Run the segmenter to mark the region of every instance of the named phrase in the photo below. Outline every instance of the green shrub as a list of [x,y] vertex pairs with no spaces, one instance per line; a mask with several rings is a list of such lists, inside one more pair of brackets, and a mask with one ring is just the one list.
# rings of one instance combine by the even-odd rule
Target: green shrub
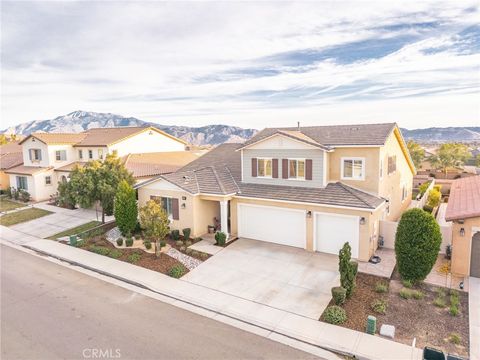
[[131,254],[127,257],[127,261],[131,263],[135,263],[139,261],[141,258],[141,254],[137,253],[133,253]]
[[216,245],[223,246],[225,245],[226,241],[226,234],[220,231],[218,232],[216,232],[215,235]]
[[184,239],[187,240],[190,238],[191,230],[191,228],[184,228],[182,231]]
[[184,243],[182,242],[184,241],[178,240],[175,242],[176,246],[180,247],[183,246]]
[[432,208],[431,206],[427,204],[425,205],[424,205],[422,209],[424,210],[422,211],[424,211],[431,214],[433,210],[433,206]]
[[160,248],[162,248],[166,246],[166,244],[167,246],[166,241],[162,240],[161,242],[160,240]]
[[191,254],[191,256],[196,257],[198,257],[200,253],[198,251],[194,250],[193,250]]
[[449,310],[450,315],[455,316],[457,316],[460,312],[458,305],[451,304]]
[[209,258],[209,254],[205,253],[201,252],[203,253],[200,253],[200,258],[204,261],[208,259]]
[[412,288],[413,286],[413,282],[410,280],[402,280],[402,285],[407,288]]
[[117,249],[113,249],[109,252],[108,256],[112,258],[117,259],[123,255],[122,251],[121,251]]
[[185,252],[187,248],[184,246],[182,246],[178,249],[182,252]]
[[151,241],[148,240],[144,242],[145,247],[148,251],[149,250],[152,248],[152,244]]
[[116,223],[119,229],[124,236],[131,233],[135,230],[137,223],[138,211],[136,197],[136,193],[132,186],[125,180],[122,180],[119,184],[114,200],[114,214]]
[[185,252],[186,252],[187,255],[191,255],[192,254],[194,250],[189,248],[187,248]]
[[122,246],[123,244],[124,239],[121,237],[119,237],[116,241],[116,242],[118,246]]
[[412,297],[417,300],[420,300],[424,298],[424,293],[418,290],[413,290],[412,293]]
[[444,308],[446,305],[445,299],[442,297],[438,296],[433,302],[434,305],[438,307]]
[[461,336],[457,333],[451,333],[449,336],[449,342],[456,345],[460,345],[461,343]]
[[173,265],[168,272],[168,275],[174,278],[179,278],[184,275],[185,271],[183,267],[184,266],[178,265]]
[[93,246],[90,246],[89,250],[95,253],[106,256],[109,254],[110,250],[109,248],[101,246],[91,245]]
[[193,241],[198,242],[202,240],[202,238],[201,237],[197,237],[193,239],[195,240]]
[[375,287],[375,291],[378,293],[387,293],[388,291],[388,283],[387,283],[383,281],[380,281],[376,283]]
[[449,293],[450,295],[458,298],[459,296],[459,292],[455,289],[449,289]]
[[350,298],[352,295],[356,286],[356,277],[358,269],[358,263],[351,260],[351,247],[347,241],[339,252],[339,263],[340,281],[341,285],[346,291],[346,297]]
[[336,305],[343,305],[346,299],[346,289],[342,287],[332,287],[331,292],[333,300]]
[[192,245],[192,242],[188,240],[184,242],[185,246],[188,247]]
[[142,238],[141,234],[136,234],[135,237],[136,240],[141,240]]
[[381,299],[378,299],[374,301],[373,302],[371,305],[371,309],[376,313],[381,314],[385,314],[387,309],[387,303],[386,301]]
[[125,245],[128,247],[134,246],[133,245],[133,239],[132,237],[128,237],[125,241]]
[[439,287],[439,288],[436,289],[437,296],[440,297],[445,297],[446,295],[446,293],[444,289]]
[[438,190],[434,189],[430,190],[428,194],[427,205],[430,207],[434,208],[440,204],[441,196],[441,192]]
[[398,225],[395,240],[395,250],[397,263],[399,272],[403,279],[410,280],[414,282],[423,280],[429,274],[433,267],[437,258],[442,238],[439,226],[434,217],[421,209],[415,208],[404,212]]
[[459,298],[453,295],[450,295],[450,304],[453,305],[458,306],[460,302]]
[[178,241],[180,238],[180,234],[179,230],[172,230],[171,232],[171,236],[174,241]]
[[400,297],[402,297],[404,299],[411,299],[412,297],[412,291],[406,288],[402,288],[399,293]]
[[26,202],[30,201],[31,196],[30,193],[24,190],[20,190],[19,193],[19,197],[21,201]]
[[323,315],[323,317],[324,321],[331,324],[338,325],[338,324],[342,324],[347,320],[347,316],[345,310],[337,305],[327,307]]

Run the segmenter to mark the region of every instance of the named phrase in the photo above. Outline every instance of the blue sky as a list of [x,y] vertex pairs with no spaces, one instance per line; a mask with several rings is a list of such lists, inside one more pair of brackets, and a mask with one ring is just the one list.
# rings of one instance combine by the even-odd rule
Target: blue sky
[[3,2],[1,11],[2,49],[2,128],[30,120],[52,118],[76,110],[111,112],[166,124],[197,126],[218,123],[257,128],[268,126],[307,125],[344,123],[395,122],[406,128],[480,125],[480,9],[477,1],[280,2],[99,2]]

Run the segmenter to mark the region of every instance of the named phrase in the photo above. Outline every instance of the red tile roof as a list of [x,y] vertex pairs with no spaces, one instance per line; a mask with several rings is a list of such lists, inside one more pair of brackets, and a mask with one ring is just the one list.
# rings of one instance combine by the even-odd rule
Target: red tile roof
[[445,217],[447,221],[476,217],[480,217],[480,176],[473,176],[460,179],[454,181],[452,185]]

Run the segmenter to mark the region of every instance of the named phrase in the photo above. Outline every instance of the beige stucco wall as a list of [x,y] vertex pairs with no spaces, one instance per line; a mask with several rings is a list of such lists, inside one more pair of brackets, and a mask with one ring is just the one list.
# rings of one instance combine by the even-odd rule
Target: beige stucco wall
[[220,220],[220,208],[219,201],[208,200],[204,200],[197,196],[194,202],[194,212],[195,216],[193,222],[194,220],[194,236],[200,236],[208,232],[208,225],[214,225],[214,219],[215,217]]
[[3,171],[0,171],[0,189],[4,190],[8,188],[10,185],[10,176]]
[[[385,215],[385,220],[397,221],[405,209],[407,209],[411,201],[413,182],[413,174],[405,157],[397,137],[392,133],[387,140],[385,146],[380,149],[380,159],[383,159],[383,177],[379,182],[379,195],[390,200],[390,213]],[[389,175],[388,172],[388,157],[396,154],[396,171]],[[407,187],[407,197],[402,201],[402,186],[404,183]]]
[[[380,147],[347,147],[345,148],[337,148],[332,152],[328,153],[328,162],[329,166],[328,177],[328,182],[335,182],[340,181],[346,184],[372,193],[378,193],[379,155]],[[341,157],[359,157],[365,159],[365,180],[341,180]]]
[[[471,250],[472,238],[475,232],[473,228],[480,229],[480,217],[465,219],[464,224],[456,222],[452,223],[452,257],[451,270],[453,274],[464,276],[468,276],[470,272]],[[460,237],[460,229],[465,228],[465,235]]]
[[[238,236],[237,209],[238,203],[288,208],[293,209],[299,209],[307,211],[318,212],[352,215],[365,217],[366,221],[364,225],[359,225],[359,235],[360,239],[359,250],[359,260],[364,261],[368,260],[376,247],[376,239],[373,238],[374,234],[373,230],[375,224],[381,215],[381,209],[374,212],[358,210],[328,207],[305,204],[297,204],[285,202],[277,202],[253,199],[233,198],[231,201],[231,232],[233,236]],[[314,215],[310,218],[306,217],[306,249],[313,252],[314,236]],[[378,236],[378,223],[375,230]]]

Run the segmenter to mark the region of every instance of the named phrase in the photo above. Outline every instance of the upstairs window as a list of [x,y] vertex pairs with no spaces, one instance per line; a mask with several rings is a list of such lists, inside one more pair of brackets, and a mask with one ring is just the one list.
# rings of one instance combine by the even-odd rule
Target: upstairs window
[[396,157],[395,155],[393,156],[389,156],[388,159],[388,173],[389,175],[395,173],[396,171]]
[[258,177],[272,177],[272,159],[260,158],[257,161],[257,171]]
[[383,159],[381,159],[380,162],[380,169],[379,171],[380,179],[384,178],[383,177]]
[[83,159],[83,150],[78,150],[78,155],[79,159]]
[[57,150],[55,153],[56,162],[57,161],[66,161],[67,159],[67,157],[66,150]]
[[40,161],[42,160],[41,151],[40,149],[29,149],[29,154],[31,162],[32,161]]
[[51,185],[51,176],[46,176],[45,179],[45,185]]
[[364,180],[365,176],[365,158],[342,158],[341,165],[341,178],[347,180]]
[[89,159],[93,159],[93,150],[88,150],[88,155]]
[[290,179],[295,179],[304,180],[305,178],[305,160],[293,159],[289,159],[288,163],[289,168],[288,177]]

